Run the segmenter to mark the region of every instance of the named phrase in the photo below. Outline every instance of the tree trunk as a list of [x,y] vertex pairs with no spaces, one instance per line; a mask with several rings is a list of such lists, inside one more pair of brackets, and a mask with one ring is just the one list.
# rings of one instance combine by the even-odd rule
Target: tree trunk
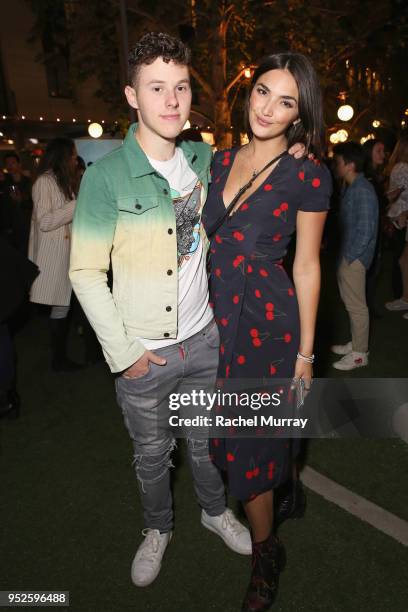
[[227,11],[221,15],[219,25],[214,29],[213,42],[213,54],[214,60],[211,73],[213,90],[215,94],[214,118],[215,128],[215,143],[218,148],[228,148],[232,146],[231,119],[231,113],[228,102],[227,85],[227,59],[226,36],[229,20],[229,12]]

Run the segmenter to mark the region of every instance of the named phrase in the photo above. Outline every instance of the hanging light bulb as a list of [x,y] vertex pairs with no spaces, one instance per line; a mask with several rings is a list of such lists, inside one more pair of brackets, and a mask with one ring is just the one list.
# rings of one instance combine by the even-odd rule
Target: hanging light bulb
[[251,78],[251,70],[250,68],[246,68],[244,71],[244,75],[247,79]]
[[348,121],[352,118],[354,114],[354,110],[352,106],[348,105],[343,105],[341,106],[340,106],[337,112],[338,118],[342,121]]
[[103,133],[103,127],[98,123],[94,122],[89,125],[88,130],[89,135],[94,138],[99,138]]

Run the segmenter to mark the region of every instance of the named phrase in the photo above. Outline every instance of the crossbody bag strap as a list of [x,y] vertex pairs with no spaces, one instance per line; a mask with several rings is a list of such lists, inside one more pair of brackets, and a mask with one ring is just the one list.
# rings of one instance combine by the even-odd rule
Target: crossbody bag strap
[[257,178],[267,169],[287,154],[286,150],[268,162],[260,171],[253,175],[249,181],[239,190],[221,216],[215,223],[211,229],[207,231],[207,235],[210,240],[223,223],[225,219],[229,217],[234,208],[236,204],[244,193],[249,189]]

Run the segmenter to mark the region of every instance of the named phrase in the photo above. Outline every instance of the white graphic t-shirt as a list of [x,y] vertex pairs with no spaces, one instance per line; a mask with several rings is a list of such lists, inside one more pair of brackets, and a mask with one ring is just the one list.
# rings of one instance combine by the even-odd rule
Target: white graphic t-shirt
[[180,342],[190,337],[205,327],[213,317],[213,312],[209,305],[208,287],[204,252],[200,234],[201,216],[199,212],[202,186],[197,176],[189,166],[181,148],[177,146],[172,159],[165,161],[158,161],[148,157],[150,164],[169,182],[176,220],[178,259],[178,333],[177,338],[164,340],[140,339],[147,349],[152,350]]

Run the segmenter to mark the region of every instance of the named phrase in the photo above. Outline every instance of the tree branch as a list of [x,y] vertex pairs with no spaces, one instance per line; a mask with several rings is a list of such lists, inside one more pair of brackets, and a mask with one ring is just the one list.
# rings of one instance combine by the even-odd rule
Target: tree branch
[[190,72],[194,78],[200,85],[210,98],[210,99],[215,100],[215,94],[212,88],[209,84],[200,74],[194,67],[190,66]]

